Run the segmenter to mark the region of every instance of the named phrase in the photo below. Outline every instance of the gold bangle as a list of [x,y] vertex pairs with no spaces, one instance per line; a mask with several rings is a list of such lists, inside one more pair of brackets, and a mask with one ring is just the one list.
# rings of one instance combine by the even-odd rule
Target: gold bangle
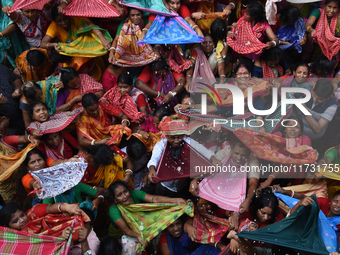
[[308,31],[310,27],[311,29],[311,26],[309,26],[308,28],[307,26],[306,32],[310,33]]
[[1,32],[0,31],[0,36],[3,37],[4,37],[3,33]]
[[130,121],[127,119],[123,119],[121,122],[122,125],[124,121],[127,121],[128,123],[127,127],[128,126],[130,125]]

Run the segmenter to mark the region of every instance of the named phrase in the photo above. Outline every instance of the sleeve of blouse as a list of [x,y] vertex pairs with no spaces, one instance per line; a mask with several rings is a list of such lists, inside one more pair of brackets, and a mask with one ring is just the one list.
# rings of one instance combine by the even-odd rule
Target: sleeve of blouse
[[179,10],[179,14],[183,19],[187,19],[186,18],[191,16],[191,15],[190,11],[186,5],[181,5],[180,9]]

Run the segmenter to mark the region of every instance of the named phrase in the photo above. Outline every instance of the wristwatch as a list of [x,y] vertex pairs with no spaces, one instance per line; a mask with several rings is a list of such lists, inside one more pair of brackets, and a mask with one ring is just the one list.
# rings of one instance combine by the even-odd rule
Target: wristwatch
[[175,92],[169,91],[169,92],[174,98],[176,96],[177,92]]
[[92,251],[91,250],[87,250],[83,255],[92,255]]

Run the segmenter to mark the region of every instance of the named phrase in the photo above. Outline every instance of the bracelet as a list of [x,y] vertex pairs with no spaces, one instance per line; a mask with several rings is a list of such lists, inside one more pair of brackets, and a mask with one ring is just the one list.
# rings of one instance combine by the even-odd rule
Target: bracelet
[[69,102],[71,101],[67,102],[67,103],[71,108],[72,104]]
[[220,77],[227,77],[225,76],[227,75],[224,74],[220,75]]
[[126,174],[129,173],[133,174],[133,171],[130,169],[126,169],[125,172]]
[[274,40],[270,41],[275,44],[274,47],[277,45],[276,41]]
[[306,28],[306,32],[308,32],[308,31],[311,26],[309,26]]
[[123,119],[121,122],[122,125],[124,121],[127,121],[128,123],[127,127],[128,126],[130,125],[130,121],[127,119]]
[[0,32],[0,36],[3,37],[4,36],[2,32]]
[[112,46],[112,47],[109,48],[109,52],[111,49],[116,50],[116,48]]
[[91,145],[95,145],[95,141],[97,140],[93,139],[91,142]]
[[154,193],[151,198],[151,203],[153,203],[153,199],[155,195]]
[[215,248],[217,249],[217,245],[219,242],[218,240],[215,244]]
[[279,45],[281,45],[281,40],[279,40]]
[[47,43],[46,47],[47,49],[50,43]]
[[97,190],[96,186],[91,187],[96,190]]
[[148,31],[148,28],[143,28],[142,31]]
[[189,74],[188,74],[185,76],[191,78],[193,76]]
[[113,1],[114,0],[111,0],[107,3],[111,5]]
[[158,98],[160,96],[160,92],[158,90],[157,93],[158,93],[156,98]]
[[292,191],[291,189],[292,193],[290,197],[292,197],[293,198],[295,193],[293,189]]
[[62,211],[62,208],[61,208],[64,203],[60,203],[58,206],[58,210],[61,214]]
[[192,28],[194,31],[197,26],[198,28],[198,25],[194,25]]
[[32,141],[30,139],[31,135],[28,135],[27,140],[28,138],[28,141],[32,143]]
[[274,177],[272,178],[275,179],[275,176],[271,174],[271,175],[268,176],[268,178],[270,177]]
[[235,7],[235,3],[231,2],[230,1],[229,6],[231,3],[234,7],[235,10],[236,5]]
[[172,98],[173,97],[177,94],[174,92],[170,91],[167,93],[171,94]]
[[60,3],[66,2],[64,3],[68,4],[68,1],[66,0],[61,0]]
[[321,161],[325,164],[326,164],[325,160],[321,159],[320,161]]
[[102,198],[102,202],[100,203],[104,202],[105,199],[103,195],[98,195],[97,198],[101,198],[100,197]]
[[238,220],[240,217],[240,213],[236,211],[235,210],[232,214],[233,216],[236,212],[238,215]]

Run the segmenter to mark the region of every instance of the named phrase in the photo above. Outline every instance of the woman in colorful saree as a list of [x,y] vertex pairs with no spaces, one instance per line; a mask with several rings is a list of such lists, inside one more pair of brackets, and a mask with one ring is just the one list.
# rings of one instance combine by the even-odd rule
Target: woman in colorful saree
[[118,28],[116,36],[114,40],[110,49],[109,62],[115,65],[126,67],[137,67],[146,65],[154,61],[157,57],[154,52],[151,46],[147,44],[140,46],[136,44],[139,38],[142,33],[142,31],[147,30],[145,27],[148,21],[143,19],[143,12],[140,10],[132,8],[128,8],[129,16],[126,20],[122,22]]
[[[137,234],[134,230],[129,227],[124,219],[122,214],[121,207],[135,204],[148,203],[154,203],[156,204],[163,203],[186,204],[185,200],[181,198],[170,198],[162,196],[152,195],[146,193],[140,190],[136,190],[130,191],[128,186],[125,182],[121,181],[117,181],[109,186],[110,197],[112,200],[112,204],[109,210],[110,220],[111,218],[111,224],[109,230],[109,235],[120,238],[123,245],[123,250],[128,249],[130,245],[132,246],[129,250],[132,254],[136,254],[135,248],[137,243],[140,243],[145,246],[147,244],[143,242],[142,234]],[[136,226],[142,231],[144,230],[144,226]],[[167,219],[173,222],[176,218],[171,219]],[[146,219],[148,220],[153,222],[151,217],[151,219]]]
[[73,110],[81,107],[80,103],[84,94],[89,93],[95,93],[99,99],[104,93],[102,84],[98,82],[93,78],[86,74],[80,74],[72,67],[68,67],[66,68],[61,68],[61,80],[64,86],[65,87],[58,92],[58,97],[56,107],[56,112],[61,112],[66,111]]
[[330,60],[339,53],[340,45],[340,39],[337,38],[340,31],[340,25],[338,22],[338,11],[340,6],[339,1],[335,0],[326,0],[324,4],[324,8],[320,11],[317,7],[311,14],[305,25],[306,32],[311,34],[315,38],[316,42],[319,46],[314,48],[312,55],[312,61],[319,57],[323,54]]
[[127,116],[117,107],[110,106],[115,109],[115,117],[122,119],[122,125],[111,125],[111,120],[107,114],[104,111],[100,105],[97,96],[92,93],[89,93],[82,97],[82,103],[85,113],[81,117],[76,123],[77,129],[77,137],[80,145],[86,147],[97,144],[119,145],[122,138],[123,134],[130,135],[131,131],[127,126],[129,123]]

